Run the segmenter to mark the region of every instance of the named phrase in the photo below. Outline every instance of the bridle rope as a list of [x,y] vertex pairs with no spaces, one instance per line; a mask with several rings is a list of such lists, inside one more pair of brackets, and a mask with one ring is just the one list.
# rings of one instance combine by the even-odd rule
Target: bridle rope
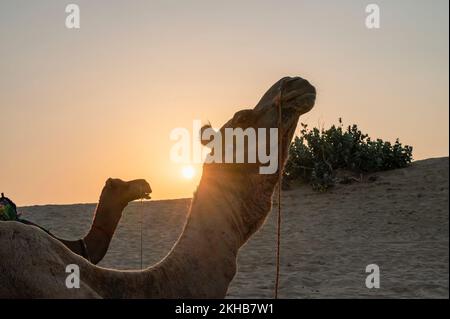
[[139,219],[140,217],[140,269],[143,270],[143,207],[144,203],[143,198],[142,196],[140,199]]
[[280,278],[280,268],[281,234],[281,205],[282,183],[282,155],[283,151],[281,125],[282,127],[282,96],[283,92],[284,82],[282,82],[280,86],[280,91],[279,91],[277,104],[278,110],[278,203],[277,226],[277,240],[276,263],[276,273],[274,293],[274,298],[278,300],[278,294]]

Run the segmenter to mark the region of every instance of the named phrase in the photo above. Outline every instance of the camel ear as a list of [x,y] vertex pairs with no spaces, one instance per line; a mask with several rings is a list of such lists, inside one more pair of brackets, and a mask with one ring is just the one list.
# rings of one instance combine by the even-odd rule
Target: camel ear
[[113,180],[112,178],[108,178],[106,182],[105,181],[105,185],[107,188],[111,188]]
[[218,132],[214,131],[210,123],[209,123],[205,125],[200,129],[200,140],[201,144],[205,146],[213,140],[217,133]]
[[106,187],[110,189],[112,189],[116,188],[117,185],[119,180],[118,179],[108,178],[108,179],[105,184]]

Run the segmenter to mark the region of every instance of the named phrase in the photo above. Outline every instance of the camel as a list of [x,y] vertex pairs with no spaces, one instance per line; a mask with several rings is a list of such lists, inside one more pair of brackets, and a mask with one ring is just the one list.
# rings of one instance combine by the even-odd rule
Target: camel
[[[158,263],[141,271],[121,271],[99,267],[82,258],[68,249],[61,243],[38,228],[31,230],[27,226],[14,222],[0,223],[0,298],[224,298],[237,269],[236,260],[239,249],[264,222],[271,208],[271,200],[278,178],[278,174],[258,174],[254,167],[258,163],[230,164],[210,163],[204,164],[202,176],[194,196],[182,234],[166,257]],[[239,112],[221,128],[232,127],[278,128],[278,103],[282,97],[282,116],[279,131],[281,139],[281,161],[278,169],[283,168],[287,158],[288,148],[300,116],[310,110],[314,106],[316,90],[308,81],[298,77],[286,77],[274,84],[263,96],[254,109]],[[76,264],[79,268],[80,287],[70,289],[64,284],[68,274],[64,271],[69,264]]]
[[144,180],[135,180],[126,182],[119,179],[115,179],[109,178],[106,182],[100,196],[99,202],[95,210],[92,224],[89,231],[83,238],[76,240],[68,240],[57,237],[40,226],[28,221],[22,220],[25,224],[35,226],[41,228],[51,236],[63,243],[65,246],[75,253],[87,259],[94,264],[98,263],[102,260],[106,253],[117,226],[122,216],[123,210],[129,202],[138,199],[150,199],[149,195],[151,191],[150,185]]
[[[41,228],[51,236],[63,243],[65,246],[75,253],[87,259],[91,262],[95,264],[99,263],[105,255],[122,215],[123,210],[129,202],[138,199],[150,199],[151,187],[145,180],[136,180],[125,182],[119,179],[115,179],[109,178],[106,182],[100,196],[99,202],[95,210],[92,224],[90,230],[84,237],[77,240],[70,240],[59,238],[43,227],[25,219],[19,218],[16,220],[24,224]],[[16,208],[14,203],[10,201],[11,204]],[[4,196],[2,192],[1,196]]]

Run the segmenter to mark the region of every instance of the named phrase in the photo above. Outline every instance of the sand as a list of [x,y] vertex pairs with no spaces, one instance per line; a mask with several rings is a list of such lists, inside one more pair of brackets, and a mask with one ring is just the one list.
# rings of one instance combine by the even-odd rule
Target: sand
[[[363,181],[345,185],[338,185],[329,192],[317,193],[306,185],[284,192],[282,199],[283,210],[281,276],[280,298],[449,298],[449,214],[449,158],[445,157],[414,162],[410,167],[376,174],[376,181],[369,181],[367,175]],[[145,266],[155,263],[165,256],[180,234],[185,221],[190,199],[179,199],[130,204],[125,211],[109,251],[100,266],[120,269],[140,269],[140,237],[139,216],[143,215],[143,261]],[[228,298],[272,298],[275,273],[275,253],[276,241],[275,215],[273,211],[263,226],[240,251],[238,259],[238,272],[231,284],[228,293]],[[24,207],[19,208],[24,217],[47,228],[57,235],[71,239],[79,238],[88,230],[95,204],[55,205]],[[380,289],[367,289],[365,283],[367,265],[375,263],[380,267]]]

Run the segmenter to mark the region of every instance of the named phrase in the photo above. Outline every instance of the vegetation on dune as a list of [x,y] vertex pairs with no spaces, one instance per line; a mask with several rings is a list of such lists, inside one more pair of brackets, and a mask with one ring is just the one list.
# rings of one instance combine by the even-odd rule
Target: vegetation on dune
[[341,169],[355,173],[361,174],[406,167],[412,160],[412,147],[407,145],[403,146],[398,139],[393,144],[380,139],[372,140],[367,134],[363,134],[356,124],[349,126],[345,129],[339,117],[339,125],[332,125],[328,130],[315,128],[309,129],[307,125],[302,123],[302,128],[300,136],[296,136],[289,149],[289,159],[285,168],[284,177],[287,183],[298,180],[310,183],[315,190],[324,191],[336,184],[336,171]]

